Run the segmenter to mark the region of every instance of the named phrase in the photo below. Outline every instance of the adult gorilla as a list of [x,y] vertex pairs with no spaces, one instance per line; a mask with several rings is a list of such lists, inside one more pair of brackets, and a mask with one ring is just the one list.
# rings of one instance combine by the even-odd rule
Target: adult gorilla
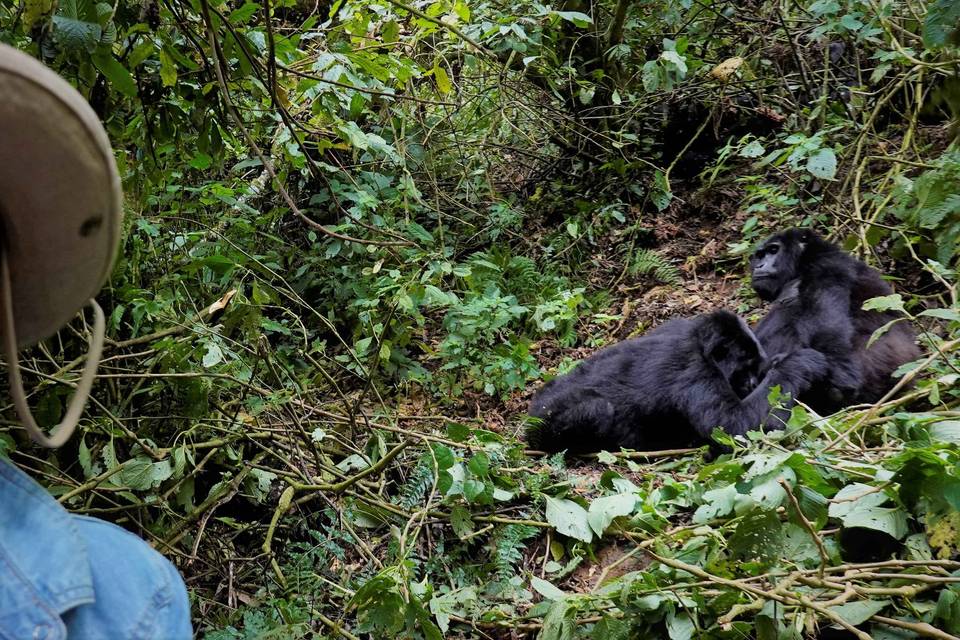
[[674,319],[646,335],[610,346],[589,357],[569,373],[549,381],[532,399],[528,413],[539,420],[527,431],[528,442],[534,448],[550,452],[565,450],[576,453],[623,448],[651,450],[698,444],[707,440],[715,427],[721,427],[736,436],[764,424],[769,428],[781,428],[788,413],[784,408],[772,411],[767,399],[770,387],[779,384],[784,391],[796,396],[827,371],[826,357],[813,349],[800,349],[768,359],[756,338],[742,319],[725,310],[687,319]]
[[770,310],[754,330],[768,354],[785,354],[799,349],[812,348],[825,355],[829,365],[829,373],[816,382],[798,398],[819,413],[831,413],[845,406],[878,401],[894,384],[893,373],[899,366],[920,356],[913,329],[905,322],[897,322],[884,335],[867,349],[867,342],[875,330],[898,317],[894,312],[864,311],[861,306],[867,299],[892,293],[892,289],[876,271],[808,229],[790,229],[768,238],[750,258],[753,288],[764,301],[773,301]]

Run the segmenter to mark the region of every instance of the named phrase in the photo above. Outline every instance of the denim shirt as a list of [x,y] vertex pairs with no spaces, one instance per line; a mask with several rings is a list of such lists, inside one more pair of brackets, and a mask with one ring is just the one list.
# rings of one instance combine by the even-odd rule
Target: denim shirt
[[19,640],[24,639],[47,640],[79,639],[119,638],[168,639],[190,637],[189,603],[182,580],[170,563],[136,536],[114,525],[92,518],[71,515],[41,487],[7,461],[0,460],[0,639]]

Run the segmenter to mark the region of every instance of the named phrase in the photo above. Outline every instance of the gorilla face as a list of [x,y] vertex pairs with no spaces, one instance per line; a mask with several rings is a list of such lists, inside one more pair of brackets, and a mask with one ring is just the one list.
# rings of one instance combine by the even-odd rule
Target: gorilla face
[[752,286],[761,299],[768,302],[775,300],[789,283],[799,277],[798,267],[801,255],[806,245],[802,230],[792,230],[791,231],[775,235],[764,242],[750,257]]

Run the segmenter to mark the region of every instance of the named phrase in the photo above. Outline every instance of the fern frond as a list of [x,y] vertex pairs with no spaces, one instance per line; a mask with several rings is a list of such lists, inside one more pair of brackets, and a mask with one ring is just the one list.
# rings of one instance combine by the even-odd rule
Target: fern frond
[[633,275],[645,275],[652,274],[657,280],[670,285],[678,285],[682,279],[678,268],[656,252],[650,249],[640,249],[634,254],[628,271]]
[[493,539],[494,550],[493,559],[497,574],[501,578],[505,579],[514,575],[516,566],[523,558],[524,541],[537,535],[538,528],[528,525],[510,524],[503,527],[496,533]]

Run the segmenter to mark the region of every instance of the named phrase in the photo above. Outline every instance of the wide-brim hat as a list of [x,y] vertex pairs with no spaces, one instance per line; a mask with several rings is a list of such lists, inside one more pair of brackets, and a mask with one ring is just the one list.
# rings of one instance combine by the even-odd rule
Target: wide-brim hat
[[71,85],[28,55],[0,43],[0,231],[10,267],[14,322],[18,346],[27,346],[53,334],[66,323],[97,293],[109,274],[118,247],[121,229],[122,205],[120,182],[109,140],[95,112]]

